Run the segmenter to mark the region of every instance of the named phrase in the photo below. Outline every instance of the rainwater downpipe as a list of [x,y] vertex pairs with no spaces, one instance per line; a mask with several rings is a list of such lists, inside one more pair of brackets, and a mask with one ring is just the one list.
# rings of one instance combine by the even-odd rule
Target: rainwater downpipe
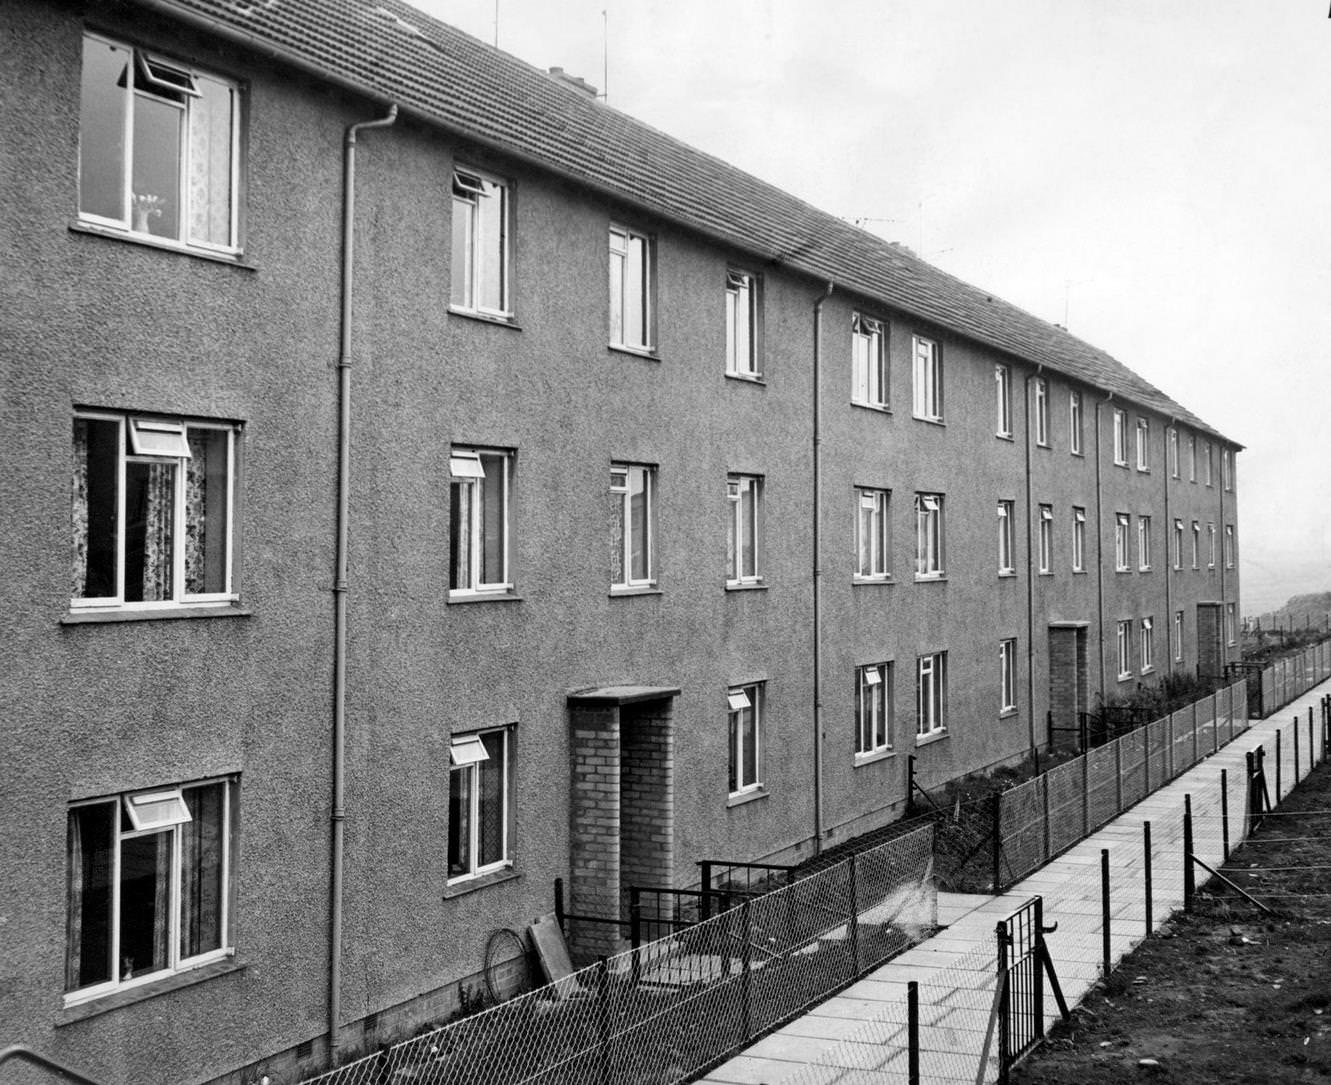
[[1030,749],[1034,758],[1036,747],[1036,736],[1034,684],[1034,578],[1035,564],[1032,548],[1032,434],[1030,422],[1031,382],[1042,378],[1043,365],[1038,365],[1035,373],[1026,377],[1024,391],[1025,479],[1025,509],[1027,605],[1027,672],[1029,732]]
[[[1176,667],[1174,644],[1174,616],[1172,605],[1173,544],[1175,537],[1174,525],[1170,515],[1170,482],[1173,466],[1170,455],[1171,443],[1169,433],[1175,433],[1174,441],[1177,442],[1177,418],[1170,418],[1169,429],[1165,435],[1165,450],[1162,474],[1164,494],[1164,520],[1162,536],[1163,548],[1162,558],[1164,563],[1166,612],[1163,627],[1169,663],[1167,671],[1172,675]],[[1181,559],[1181,538],[1179,547]],[[1177,448],[1176,442],[1172,447]]]
[[834,282],[828,281],[824,292],[814,304],[812,421],[813,425],[812,532],[812,612],[813,634],[812,673],[814,707],[813,718],[814,759],[813,776],[814,818],[814,843],[815,855],[821,854],[823,845],[823,805],[822,784],[823,754],[821,660],[822,631],[821,620],[821,500],[822,478],[821,361],[822,307],[834,292]]
[[1099,693],[1101,704],[1105,702],[1105,655],[1104,651],[1105,631],[1104,615],[1103,508],[1101,408],[1111,403],[1114,397],[1113,392],[1108,392],[1103,400],[1097,402],[1095,406],[1095,449],[1096,525],[1097,611],[1097,646]]
[[345,798],[346,673],[351,412],[350,407],[350,383],[354,266],[355,154],[359,130],[391,126],[397,118],[397,105],[392,104],[384,118],[352,125],[346,129],[344,151],[341,296],[340,303],[340,351],[337,365],[339,418],[338,463],[334,637],[333,772],[331,815],[330,944],[328,1013],[329,1059],[334,1064],[341,1044],[339,1028],[340,1006]]

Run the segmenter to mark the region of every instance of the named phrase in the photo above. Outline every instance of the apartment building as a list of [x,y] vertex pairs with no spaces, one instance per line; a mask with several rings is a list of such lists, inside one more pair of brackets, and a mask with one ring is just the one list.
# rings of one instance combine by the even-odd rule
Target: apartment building
[[[248,1082],[272,1067],[286,1080],[445,1014],[477,979],[489,934],[551,910],[554,879],[566,879],[573,911],[614,917],[628,884],[694,883],[699,859],[797,860],[901,815],[911,755],[925,784],[1022,758],[1088,705],[1172,673],[1218,673],[1236,654],[1236,445],[1104,352],[599,102],[580,84],[537,70],[392,0],[130,0],[109,4],[24,0],[4,8],[1,236],[14,273],[3,277],[3,412],[11,438],[3,483],[3,721],[10,768],[0,805],[1,1043],[24,1044],[102,1081]],[[605,952],[609,942],[581,931],[574,952]]]

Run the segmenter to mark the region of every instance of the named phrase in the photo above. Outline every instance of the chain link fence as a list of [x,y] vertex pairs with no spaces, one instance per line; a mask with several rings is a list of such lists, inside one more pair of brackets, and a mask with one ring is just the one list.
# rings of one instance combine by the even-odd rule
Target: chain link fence
[[1262,717],[1268,717],[1278,709],[1291,702],[1331,675],[1331,639],[1311,646],[1296,654],[1282,658],[1260,672],[1260,685],[1262,700]]
[[928,935],[936,925],[937,905],[932,876],[933,826],[924,826],[783,887],[749,900],[671,935],[607,959],[542,988],[305,1081],[306,1085],[672,1085],[717,1062]]

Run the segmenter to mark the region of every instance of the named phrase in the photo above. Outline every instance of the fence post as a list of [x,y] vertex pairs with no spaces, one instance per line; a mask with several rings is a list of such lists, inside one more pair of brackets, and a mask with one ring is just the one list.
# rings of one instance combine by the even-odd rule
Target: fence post
[[557,923],[561,932],[566,938],[568,933],[566,929],[565,920],[564,891],[563,877],[556,877],[554,884],[554,908]]
[[1115,757],[1116,812],[1121,814],[1123,810],[1122,751],[1122,736],[1114,741]]
[[1090,834],[1090,785],[1089,752],[1081,754],[1082,784],[1082,837],[1084,838]]
[[[629,891],[630,899],[629,909],[632,981],[635,988],[639,985],[641,977],[641,965],[639,949],[641,942],[641,911],[640,886],[631,886]],[[658,919],[660,909],[658,896]]]
[[1279,806],[1283,795],[1281,783],[1282,761],[1281,747],[1282,733],[1278,725],[1275,734],[1275,784],[1274,805]]
[[[1194,701],[1192,705],[1193,728],[1192,729],[1192,764],[1196,764],[1199,756],[1198,717],[1198,702]],[[1215,697],[1213,692],[1210,699],[1211,703],[1212,718],[1213,724],[1215,717]]]
[[907,818],[913,816],[915,808],[914,802],[916,757],[912,754],[907,757],[907,792],[905,814]]
[[1151,822],[1148,820],[1143,823],[1144,865],[1144,903],[1146,936],[1150,937],[1153,927],[1153,904],[1152,895],[1153,883],[1151,829]]
[[1195,890],[1195,878],[1193,866],[1193,828],[1191,794],[1185,794],[1185,801],[1183,827],[1184,868],[1183,873],[1184,912],[1191,912],[1193,907],[1193,897]]
[[1316,765],[1317,760],[1313,734],[1314,734],[1313,721],[1313,709],[1311,704],[1308,709],[1308,745],[1309,771]]
[[1110,876],[1109,853],[1108,849],[1101,849],[1101,871],[1102,891],[1101,895],[1102,911],[1102,938],[1103,974],[1107,979],[1111,970],[1110,883]]
[[1051,856],[1051,836],[1049,802],[1049,787],[1047,777],[1040,777],[1039,782],[1041,801],[1042,820],[1041,847],[1042,860],[1048,861]]
[[1151,792],[1151,730],[1149,724],[1140,730],[1143,737],[1142,742],[1144,753],[1144,795],[1150,796]]
[[741,954],[742,977],[741,975],[743,1037],[746,1042],[753,1037],[752,1018],[752,975],[751,971],[752,943],[750,908],[750,897],[746,896],[741,904],[741,927],[742,931]]
[[1221,788],[1221,818],[1223,863],[1229,860],[1229,836],[1228,803],[1227,770],[1222,768],[1220,772]]
[[908,982],[907,1002],[908,1018],[908,1085],[919,1085],[920,1079],[919,997],[918,988],[918,981],[912,980]]
[[1293,729],[1292,727],[1293,739],[1294,785],[1296,787],[1301,778],[1300,762],[1299,719],[1297,715],[1293,719]]
[[996,925],[996,933],[998,956],[998,970],[997,981],[999,985],[998,1027],[999,1039],[999,1083],[1005,1083],[1009,1080],[1008,1070],[1011,1060],[1011,1039],[1009,1023],[1010,999],[1011,998],[1009,948],[1004,921],[999,921]]
[[858,937],[858,902],[857,879],[858,855],[853,853],[849,860],[848,881],[849,910],[848,923],[848,930],[851,949],[852,977],[858,977],[860,973]]
[[1034,900],[1033,944],[1031,948],[1034,952],[1032,960],[1033,982],[1032,1001],[1036,1037],[1043,1038],[1045,1034],[1044,1017],[1044,947],[1043,900],[1042,896],[1036,896]]
[[705,921],[711,917],[712,906],[711,901],[713,866],[712,860],[704,860],[699,862],[701,881],[701,888],[703,892],[700,902],[700,920]]
[[606,957],[600,956],[596,968],[596,1011],[598,1034],[598,1062],[601,1081],[607,1085],[613,1079],[611,1061],[611,1014],[609,1004],[609,977]]
[[993,891],[995,895],[999,894],[1003,891],[1001,875],[1002,834],[1001,829],[1001,792],[995,792],[991,798],[992,876]]

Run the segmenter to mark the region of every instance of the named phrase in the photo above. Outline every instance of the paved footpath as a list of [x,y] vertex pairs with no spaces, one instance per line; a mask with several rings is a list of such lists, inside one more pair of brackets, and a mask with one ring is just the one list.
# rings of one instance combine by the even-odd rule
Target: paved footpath
[[[1036,895],[1043,897],[1044,923],[1059,925],[1047,938],[1059,982],[1070,1006],[1079,1002],[1103,974],[1101,851],[1108,851],[1110,863],[1110,957],[1114,963],[1145,938],[1146,928],[1144,822],[1151,822],[1152,929],[1183,906],[1183,814],[1186,795],[1191,796],[1194,825],[1194,854],[1216,869],[1224,860],[1220,770],[1226,770],[1228,842],[1233,849],[1245,835],[1245,754],[1264,745],[1269,794],[1276,803],[1275,732],[1281,731],[1280,796],[1295,786],[1295,718],[1300,736],[1298,779],[1309,773],[1309,708],[1313,710],[1315,736],[1320,743],[1320,698],[1331,690],[1330,679],[1263,721],[1257,721],[1235,739],[1000,896],[939,893],[940,932],[753,1045],[701,1079],[702,1085],[888,1085],[906,1081],[906,993],[909,980],[918,981],[921,1025],[921,1082],[975,1084],[994,998],[996,963],[995,925]],[[996,1079],[996,1039],[990,1052],[984,1080]],[[1058,1019],[1055,1000],[1046,992],[1047,1025]],[[1197,884],[1207,878],[1199,869]]]

